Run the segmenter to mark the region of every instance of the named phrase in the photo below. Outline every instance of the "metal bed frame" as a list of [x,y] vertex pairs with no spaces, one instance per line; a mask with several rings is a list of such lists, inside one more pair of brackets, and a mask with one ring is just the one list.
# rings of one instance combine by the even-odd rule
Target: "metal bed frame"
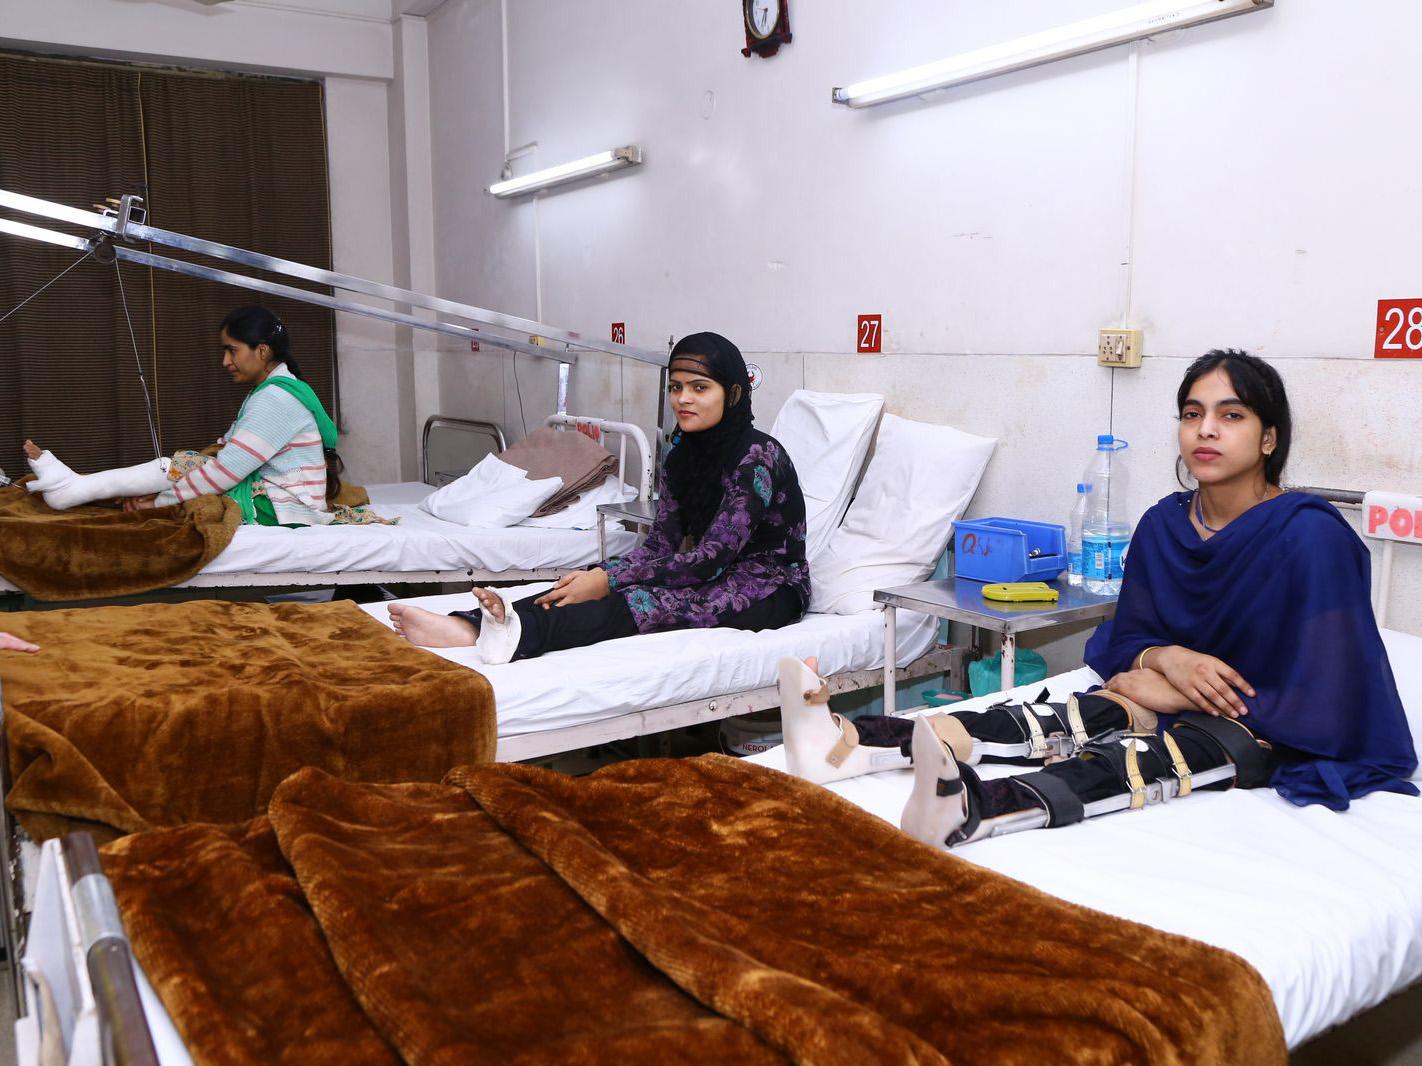
[[[525,570],[493,571],[473,567],[450,570],[393,571],[379,570],[201,573],[167,588],[178,589],[317,587],[383,583],[418,584],[552,580],[574,568],[551,566]],[[554,414],[544,424],[565,431],[581,431],[595,436],[607,446],[608,438],[615,438],[615,447],[608,447],[618,457],[617,476],[637,491],[637,501],[649,501],[655,481],[653,469],[655,451],[642,429],[634,424],[584,416]],[[505,441],[503,432],[495,423],[438,415],[427,418],[422,435],[421,470],[424,483],[429,484],[428,446],[431,435],[442,428],[488,437],[502,452]],[[0,577],[0,594],[23,592],[5,579]],[[636,453],[635,466],[629,456],[629,442]]]

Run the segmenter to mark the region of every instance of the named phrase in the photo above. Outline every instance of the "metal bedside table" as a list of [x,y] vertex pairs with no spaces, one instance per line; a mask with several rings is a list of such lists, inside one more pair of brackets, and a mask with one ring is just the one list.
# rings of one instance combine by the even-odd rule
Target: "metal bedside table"
[[977,629],[1002,635],[1001,683],[1004,690],[1014,686],[1016,634],[1083,620],[1111,618],[1116,610],[1117,597],[1094,595],[1060,581],[1049,583],[1061,593],[1057,603],[1015,605],[984,600],[982,593],[983,583],[964,579],[942,579],[878,590],[874,594],[875,602],[884,604],[885,664],[884,704],[886,713],[897,712],[893,663],[896,644],[896,609],[901,607],[938,618],[966,623]]
[[608,557],[606,547],[606,522],[610,519],[614,521],[627,521],[639,526],[650,527],[655,518],[657,504],[656,500],[636,500],[623,503],[602,504],[597,506],[597,523],[599,557],[601,561],[606,562]]

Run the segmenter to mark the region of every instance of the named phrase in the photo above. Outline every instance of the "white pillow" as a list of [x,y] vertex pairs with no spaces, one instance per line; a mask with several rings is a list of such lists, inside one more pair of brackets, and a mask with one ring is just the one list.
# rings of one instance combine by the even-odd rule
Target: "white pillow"
[[810,610],[817,613],[848,614],[879,607],[873,601],[873,590],[923,580],[931,574],[946,547],[953,521],[962,516],[976,489],[996,442],[946,426],[923,424],[885,414],[880,425],[874,451],[858,493],[822,557],[810,566],[812,589]]
[[827,546],[848,507],[883,406],[883,397],[871,394],[837,394],[797,390],[786,400],[769,433],[783,445],[796,469],[805,502],[807,523],[806,552],[812,568]]
[[499,459],[491,454],[482,459],[469,473],[430,494],[420,504],[421,508],[437,518],[475,528],[500,528],[514,525],[526,519],[563,487],[559,476],[531,482],[523,470]]
[[[1396,684],[1405,712],[1415,747],[1422,750],[1422,637],[1382,628],[1381,633]],[[1412,780],[1422,780],[1422,764],[1413,775]]]

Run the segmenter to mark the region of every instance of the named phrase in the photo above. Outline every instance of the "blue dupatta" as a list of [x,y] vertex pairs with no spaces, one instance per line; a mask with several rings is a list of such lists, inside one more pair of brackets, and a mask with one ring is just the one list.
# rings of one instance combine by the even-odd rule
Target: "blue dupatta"
[[1291,492],[1254,506],[1209,540],[1202,540],[1189,520],[1190,492],[1165,497],[1145,514],[1131,540],[1117,615],[1094,633],[1086,648],[1086,662],[1104,678],[1129,669],[1137,654],[1151,646],[1178,645],[1218,657],[1236,669],[1256,689],[1257,697],[1242,696],[1249,712],[1242,721],[1259,736],[1286,749],[1270,784],[1295,805],[1316,803],[1346,811],[1350,800],[1380,790],[1416,795],[1418,788],[1406,780],[1418,766],[1414,745],[1370,603],[1370,560],[1366,547],[1334,507],[1316,496]]

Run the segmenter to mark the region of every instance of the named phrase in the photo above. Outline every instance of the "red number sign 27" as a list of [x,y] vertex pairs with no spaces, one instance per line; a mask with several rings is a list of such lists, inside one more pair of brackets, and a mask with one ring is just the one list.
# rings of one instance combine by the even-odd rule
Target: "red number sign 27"
[[882,314],[862,314],[858,316],[857,339],[857,351],[861,353],[881,353],[882,335],[881,326]]
[[1378,303],[1374,358],[1422,358],[1422,298],[1392,300],[1379,300]]

